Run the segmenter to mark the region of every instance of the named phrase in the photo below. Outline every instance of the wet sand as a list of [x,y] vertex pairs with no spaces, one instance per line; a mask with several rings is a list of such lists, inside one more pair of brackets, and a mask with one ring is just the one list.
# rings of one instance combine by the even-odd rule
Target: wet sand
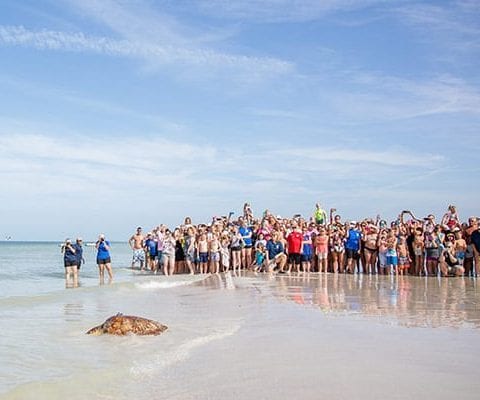
[[[203,277],[173,276],[134,276],[134,282],[76,291],[23,310],[26,317],[25,327],[14,327],[13,335],[17,337],[20,329],[28,329],[36,343],[45,343],[43,348],[36,349],[28,343],[9,371],[11,379],[23,379],[4,393],[4,398],[61,398],[170,399],[315,399],[327,397],[334,399],[409,399],[421,397],[429,399],[477,399],[480,388],[476,369],[480,355],[480,289],[475,279],[400,278],[322,274],[281,276],[221,274]],[[84,332],[117,311],[149,317],[169,326],[169,331],[157,337],[89,337]],[[42,331],[31,329],[46,318],[50,318]],[[15,340],[8,331],[6,342]]]

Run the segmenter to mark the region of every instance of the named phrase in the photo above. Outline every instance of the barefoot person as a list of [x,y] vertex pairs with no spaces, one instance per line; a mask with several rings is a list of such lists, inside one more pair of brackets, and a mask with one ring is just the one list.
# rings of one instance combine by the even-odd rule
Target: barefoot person
[[346,223],[345,225],[345,229],[347,233],[345,246],[347,259],[347,272],[353,274],[355,271],[355,267],[358,261],[360,256],[361,240],[361,233],[358,229],[358,225],[355,221],[351,221],[350,224]]
[[131,267],[133,269],[136,263],[140,263],[140,269],[143,270],[145,261],[144,242],[145,238],[142,232],[142,228],[138,227],[136,231],[129,240],[129,244],[133,252]]
[[66,239],[62,246],[61,250],[64,256],[65,277],[66,281],[66,287],[76,287],[78,281],[77,260],[75,248],[74,248],[70,239]]
[[166,229],[165,232],[163,244],[164,248],[162,253],[163,265],[163,269],[164,275],[169,276],[174,274],[175,270],[175,258],[176,242],[174,237],[172,233],[169,229]]
[[83,257],[83,249],[82,244],[83,246],[83,242],[82,238],[78,238],[77,237],[76,242],[73,246],[75,250],[75,254],[77,262],[77,271],[78,273],[80,269],[83,262],[83,264],[85,263],[85,259]]
[[113,274],[111,266],[110,246],[110,242],[105,239],[105,234],[100,234],[95,246],[97,250],[97,256],[96,260],[99,270],[100,282],[103,283],[104,279],[104,274],[105,268],[109,276],[110,280],[113,279]]

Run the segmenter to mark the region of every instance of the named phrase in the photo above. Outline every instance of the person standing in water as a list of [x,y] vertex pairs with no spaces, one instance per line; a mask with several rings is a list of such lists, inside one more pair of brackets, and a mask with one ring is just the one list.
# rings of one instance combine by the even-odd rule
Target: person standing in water
[[83,242],[82,238],[78,238],[77,237],[76,242],[73,246],[75,250],[75,254],[77,262],[77,272],[80,270],[82,263],[85,263],[85,259],[83,257],[83,248],[82,246]]
[[95,246],[97,250],[97,259],[96,259],[99,270],[100,282],[103,283],[104,279],[104,274],[105,268],[109,276],[110,280],[113,279],[113,274],[111,264],[110,247],[110,242],[105,239],[105,234],[100,234]]
[[142,233],[142,228],[138,227],[136,231],[129,240],[129,244],[133,252],[131,268],[133,269],[137,261],[140,265],[140,269],[142,270],[144,269],[145,259],[144,243],[145,239],[144,235]]
[[70,239],[66,239],[61,249],[64,257],[64,261],[65,273],[66,284],[67,288],[70,287],[76,287],[78,284],[78,279],[77,260],[75,248],[74,248]]

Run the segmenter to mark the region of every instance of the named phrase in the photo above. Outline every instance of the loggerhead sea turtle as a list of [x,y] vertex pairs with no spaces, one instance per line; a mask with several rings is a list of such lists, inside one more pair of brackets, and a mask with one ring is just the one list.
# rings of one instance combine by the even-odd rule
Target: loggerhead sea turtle
[[118,314],[109,318],[102,324],[89,330],[86,334],[99,335],[103,334],[124,335],[130,334],[143,335],[157,335],[168,329],[167,327],[155,321],[135,316],[129,316],[118,313]]

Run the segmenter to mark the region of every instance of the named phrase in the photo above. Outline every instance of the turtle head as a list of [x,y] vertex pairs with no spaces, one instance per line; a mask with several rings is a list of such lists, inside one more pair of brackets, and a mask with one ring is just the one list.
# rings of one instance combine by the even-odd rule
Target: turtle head
[[92,328],[88,331],[87,330],[86,334],[98,336],[98,335],[102,335],[104,333],[103,328],[103,324],[96,327]]

